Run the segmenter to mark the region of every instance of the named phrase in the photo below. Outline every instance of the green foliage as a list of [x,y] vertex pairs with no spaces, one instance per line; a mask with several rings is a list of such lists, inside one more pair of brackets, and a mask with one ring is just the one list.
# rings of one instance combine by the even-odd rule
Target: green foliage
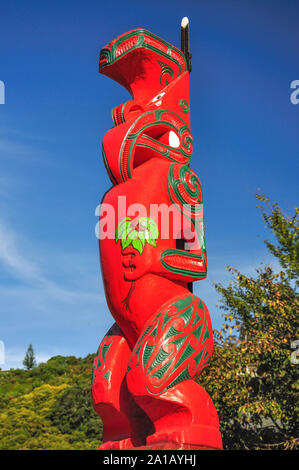
[[259,206],[262,210],[262,216],[268,227],[275,236],[278,242],[278,246],[266,240],[265,243],[270,253],[276,257],[285,271],[289,279],[295,279],[298,287],[299,254],[299,247],[298,224],[299,208],[295,208],[294,216],[289,218],[284,216],[280,208],[277,203],[270,205],[269,199],[262,196],[256,196],[261,201],[263,201],[268,209],[267,213],[263,206]]
[[94,413],[92,405],[90,389],[89,387],[72,387],[65,390],[63,394],[59,395],[48,416],[54,426],[56,426],[62,433],[71,434],[74,429],[84,432],[87,437],[95,440],[100,438],[99,420],[96,414]]
[[76,449],[95,449],[100,445],[102,424],[92,407],[90,391],[90,378],[93,359],[93,354],[83,358],[57,356],[31,370],[13,370],[0,372],[0,449],[63,449],[67,450]]
[[276,273],[270,266],[261,266],[254,277],[245,276],[232,267],[227,267],[235,278],[227,287],[216,283],[216,288],[221,297],[221,307],[225,311],[223,327],[214,333],[215,349],[211,366],[201,377],[200,382],[211,395],[219,413],[221,428],[225,447],[231,449],[255,449],[276,448],[289,449],[298,447],[298,365],[291,363],[291,343],[298,338],[298,293],[296,289],[298,282],[298,208],[295,209],[295,215],[290,218],[284,215],[277,204],[271,205],[267,198],[257,195],[258,199],[265,204],[268,210],[262,209],[262,214],[267,226],[275,236],[276,242],[265,241],[267,248],[278,260],[282,269]]
[[34,369],[32,368],[36,366],[36,363],[34,351],[32,345],[30,344],[27,350],[25,357],[23,361],[23,365],[25,366],[27,370]]

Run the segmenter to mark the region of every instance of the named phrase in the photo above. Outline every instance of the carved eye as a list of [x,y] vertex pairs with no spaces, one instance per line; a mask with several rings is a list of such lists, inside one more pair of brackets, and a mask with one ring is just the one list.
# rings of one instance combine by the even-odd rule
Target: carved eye
[[156,96],[152,99],[152,103],[154,103],[162,99],[162,98],[165,94],[165,92],[162,92]]
[[174,148],[178,148],[180,145],[180,140],[176,133],[172,131],[170,131],[169,136],[169,146],[173,147]]

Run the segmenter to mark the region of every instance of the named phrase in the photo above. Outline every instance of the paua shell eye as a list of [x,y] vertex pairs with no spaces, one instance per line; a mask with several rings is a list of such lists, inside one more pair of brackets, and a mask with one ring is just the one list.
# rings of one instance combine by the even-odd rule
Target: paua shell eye
[[154,103],[162,99],[165,94],[165,92],[162,92],[160,93],[152,99],[152,103]]

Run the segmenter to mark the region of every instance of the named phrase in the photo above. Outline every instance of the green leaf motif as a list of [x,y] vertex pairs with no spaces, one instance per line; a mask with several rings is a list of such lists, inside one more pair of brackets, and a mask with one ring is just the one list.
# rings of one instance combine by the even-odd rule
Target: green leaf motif
[[134,229],[132,230],[131,228],[131,230],[128,234],[128,236],[132,241],[138,238],[138,231]]
[[157,246],[155,241],[150,238],[147,240],[149,244],[155,247]]
[[128,236],[126,239],[124,238],[121,239],[122,250],[123,250],[129,246],[132,242],[132,241]]
[[133,248],[135,248],[141,255],[143,251],[143,247],[141,241],[138,239],[134,239],[132,242],[132,244]]
[[119,239],[122,239],[127,237],[128,229],[130,225],[131,221],[131,217],[127,217],[121,221],[118,226],[115,233],[115,237],[116,243],[117,243]]
[[144,248],[146,239],[145,240],[145,236],[144,232],[139,232],[138,235],[138,237],[141,243],[142,243],[142,247]]
[[122,250],[131,245],[136,250],[137,250],[141,255],[143,251],[146,243],[147,243],[154,247],[158,247],[156,241],[159,235],[159,231],[157,226],[155,222],[151,219],[146,217],[142,217],[138,220],[137,224],[132,225],[132,221],[131,217],[125,217],[119,224],[116,230],[115,235],[115,241],[117,244],[120,239]]

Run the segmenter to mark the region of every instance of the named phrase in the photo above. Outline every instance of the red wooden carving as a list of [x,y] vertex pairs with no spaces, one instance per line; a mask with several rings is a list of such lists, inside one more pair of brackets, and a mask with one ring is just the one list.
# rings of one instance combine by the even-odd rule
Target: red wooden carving
[[100,252],[102,272],[108,306],[116,322],[104,338],[95,357],[92,382],[92,396],[95,409],[102,419],[104,428],[102,449],[221,449],[222,444],[217,413],[210,397],[194,380],[207,365],[212,355],[213,345],[211,322],[206,304],[192,293],[192,282],[206,277],[207,263],[203,219],[203,208],[201,184],[198,177],[189,167],[193,149],[190,128],[190,109],[189,88],[190,56],[146,30],[136,29],[120,36],[102,49],[100,56],[100,72],[116,81],[127,89],[133,99],[116,107],[112,112],[114,127],[107,132],[103,140],[103,155],[105,166],[113,186],[105,195],[102,202],[107,207],[111,207],[114,227],[113,236],[104,236],[104,216],[100,217]]

